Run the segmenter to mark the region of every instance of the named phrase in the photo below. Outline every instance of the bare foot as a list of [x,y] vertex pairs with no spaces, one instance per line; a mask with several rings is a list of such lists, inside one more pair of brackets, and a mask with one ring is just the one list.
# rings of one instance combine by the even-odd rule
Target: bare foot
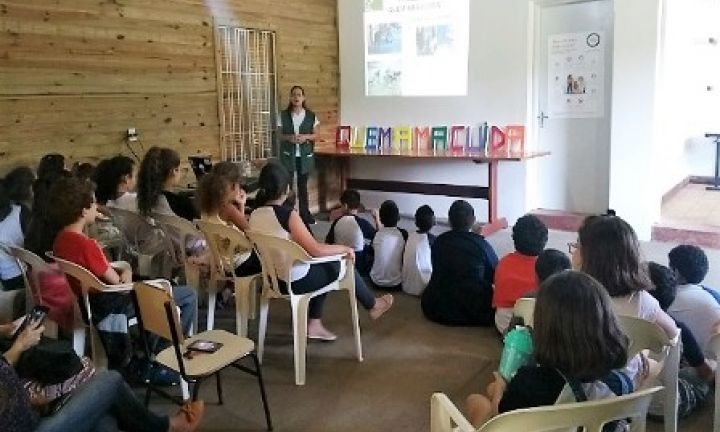
[[376,299],[375,306],[369,311],[369,315],[371,319],[376,320],[382,316],[386,312],[390,309],[394,301],[394,297],[390,294],[386,294]]
[[318,320],[308,320],[308,330],[307,335],[308,339],[326,341],[334,341],[338,338],[336,335],[323,326],[322,321]]
[[191,402],[185,405],[173,416],[169,420],[169,432],[194,432],[199,426],[204,414],[204,402],[202,400]]

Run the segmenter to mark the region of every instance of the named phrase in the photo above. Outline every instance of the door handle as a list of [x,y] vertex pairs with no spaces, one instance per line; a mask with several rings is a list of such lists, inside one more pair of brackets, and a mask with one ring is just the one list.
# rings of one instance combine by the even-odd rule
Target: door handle
[[545,111],[541,111],[537,118],[539,121],[539,126],[540,128],[544,128],[544,126],[545,120],[549,118],[544,112]]

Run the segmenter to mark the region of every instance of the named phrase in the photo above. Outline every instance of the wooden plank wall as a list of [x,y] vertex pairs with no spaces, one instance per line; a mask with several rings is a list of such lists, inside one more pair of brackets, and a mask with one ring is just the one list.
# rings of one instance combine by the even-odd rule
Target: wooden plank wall
[[35,165],[43,153],[54,152],[64,153],[70,160],[96,162],[102,158],[120,153],[130,154],[124,139],[128,127],[136,127],[141,141],[131,146],[139,154],[152,145],[172,147],[179,151],[182,157],[199,152],[211,153],[217,161],[220,155],[213,31],[214,19],[277,32],[279,103],[285,105],[290,86],[298,83],[306,88],[309,106],[319,115],[322,138],[332,139],[338,122],[339,82],[337,0],[0,0],[0,175],[20,164]]

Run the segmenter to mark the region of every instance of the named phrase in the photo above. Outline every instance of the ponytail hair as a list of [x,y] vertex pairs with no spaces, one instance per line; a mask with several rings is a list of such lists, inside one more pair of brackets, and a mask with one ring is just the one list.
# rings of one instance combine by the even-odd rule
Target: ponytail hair
[[142,161],[138,172],[137,201],[138,209],[141,214],[146,216],[150,214],[157,203],[162,192],[164,183],[170,175],[173,170],[179,167],[180,163],[180,159],[177,152],[169,148],[153,147],[148,150]]
[[95,193],[98,203],[105,205],[110,200],[115,200],[118,196],[118,188],[124,176],[131,176],[135,165],[135,161],[127,156],[118,155],[110,159],[106,159],[101,161],[96,168],[93,180],[97,187]]
[[257,206],[264,206],[269,202],[277,199],[288,192],[290,180],[290,176],[287,170],[280,164],[276,162],[270,162],[261,169],[258,181],[259,188],[257,192],[256,199]]

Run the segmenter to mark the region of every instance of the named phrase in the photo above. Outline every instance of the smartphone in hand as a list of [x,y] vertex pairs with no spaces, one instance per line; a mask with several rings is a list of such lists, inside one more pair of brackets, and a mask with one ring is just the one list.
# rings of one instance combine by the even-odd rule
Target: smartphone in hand
[[28,313],[23,321],[14,333],[11,340],[15,340],[19,334],[21,334],[30,323],[36,323],[36,326],[42,324],[47,316],[49,309],[47,306],[37,305]]

